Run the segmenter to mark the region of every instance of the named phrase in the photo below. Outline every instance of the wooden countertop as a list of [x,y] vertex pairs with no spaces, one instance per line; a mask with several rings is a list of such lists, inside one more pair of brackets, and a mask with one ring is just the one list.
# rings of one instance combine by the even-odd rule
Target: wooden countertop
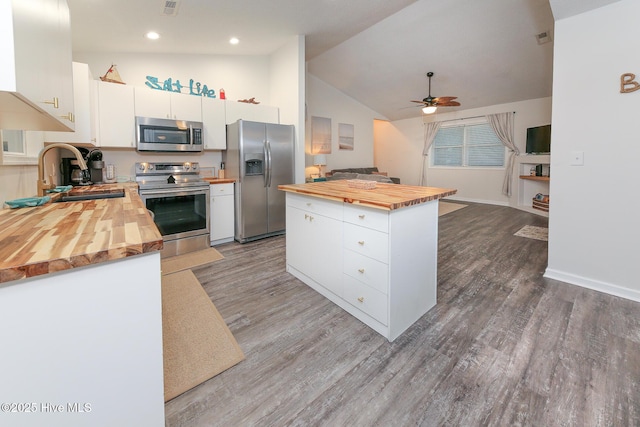
[[376,182],[376,188],[368,190],[349,187],[346,179],[333,181],[317,182],[302,184],[278,185],[280,190],[306,195],[387,210],[392,210],[440,199],[457,193],[457,189],[450,189],[383,183]]
[[[136,183],[95,185],[87,187],[74,187],[69,194],[77,194],[125,190],[125,197],[71,202],[47,203],[43,206],[14,209],[0,209],[0,283],[11,281],[123,258],[144,253],[161,250],[163,246],[162,237],[138,195]],[[61,196],[54,193],[53,199]]]
[[220,184],[231,183],[235,183],[235,179],[224,178],[208,177],[203,177],[202,179],[210,183],[211,184]]

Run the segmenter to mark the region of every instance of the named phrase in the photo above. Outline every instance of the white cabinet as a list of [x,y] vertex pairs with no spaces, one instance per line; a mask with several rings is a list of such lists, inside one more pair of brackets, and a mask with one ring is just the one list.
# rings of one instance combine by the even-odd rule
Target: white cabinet
[[365,207],[287,192],[287,219],[286,248],[287,270],[292,274],[391,341],[396,338],[436,304],[438,200],[389,211]]
[[279,108],[260,104],[254,104],[239,102],[237,102],[226,100],[226,123],[229,124],[234,123],[240,119],[250,121],[269,123],[279,123]]
[[97,85],[91,73],[87,64],[73,62],[73,80],[75,115],[75,132],[45,132],[45,142],[58,142],[80,144],[87,144],[98,145],[97,136],[97,116],[96,109]]
[[135,116],[172,119],[202,122],[202,114],[201,97],[197,96],[152,89],[145,87],[135,87]]
[[233,241],[234,237],[234,183],[222,183],[220,184],[214,184],[210,185],[210,232],[211,236],[210,238],[212,246],[218,244]]
[[2,50],[0,57],[0,67],[3,71],[0,75],[0,128],[13,129],[69,131],[74,129],[73,116],[74,111],[71,54],[71,32],[69,20],[69,13],[66,0],[5,0],[0,3],[0,46]]
[[312,199],[297,195],[286,193],[286,251],[287,263],[308,280],[313,280],[322,290],[331,294],[333,298],[342,298],[342,204],[335,202],[318,199]]
[[204,149],[226,150],[226,140],[225,101],[206,97],[202,97],[201,101],[202,105],[202,116],[204,140]]
[[135,124],[134,101],[134,90],[132,86],[107,82],[97,81],[99,128],[99,145],[103,147],[127,147],[131,148],[135,147]]

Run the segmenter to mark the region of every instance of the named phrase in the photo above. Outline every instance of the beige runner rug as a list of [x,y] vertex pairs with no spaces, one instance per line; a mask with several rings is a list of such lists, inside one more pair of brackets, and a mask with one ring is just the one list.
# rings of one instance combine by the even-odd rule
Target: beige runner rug
[[439,201],[438,210],[438,216],[441,216],[452,212],[463,208],[468,206],[469,205],[457,203],[451,203],[447,202]]
[[197,267],[225,258],[215,249],[211,247],[206,249],[192,252],[181,255],[165,258],[161,260],[161,269],[163,275],[170,274],[179,271]]
[[186,270],[162,276],[162,307],[164,375],[164,388],[165,402],[196,386],[244,360],[245,356],[223,319],[191,270]]

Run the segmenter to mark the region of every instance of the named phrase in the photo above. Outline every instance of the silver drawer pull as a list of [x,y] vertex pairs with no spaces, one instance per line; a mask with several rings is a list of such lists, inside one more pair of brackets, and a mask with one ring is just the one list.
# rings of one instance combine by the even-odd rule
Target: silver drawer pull
[[364,216],[366,215],[362,214],[358,216],[360,219],[364,219],[366,217]]
[[309,221],[313,221],[314,217],[310,215],[306,214],[305,215],[305,220],[308,219]]
[[358,241],[358,244],[362,246],[366,243],[363,241]]
[[360,297],[356,299],[361,303],[365,302],[364,301],[364,297]]
[[310,207],[311,205],[312,207],[312,203],[308,202],[305,204]]
[[358,269],[358,270],[360,273],[364,273],[365,271],[365,269],[361,268],[362,269]]

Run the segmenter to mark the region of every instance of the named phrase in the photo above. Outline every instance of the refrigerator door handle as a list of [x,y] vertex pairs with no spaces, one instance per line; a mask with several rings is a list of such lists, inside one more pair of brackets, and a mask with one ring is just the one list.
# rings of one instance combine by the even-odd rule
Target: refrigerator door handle
[[266,155],[265,155],[267,175],[266,180],[266,187],[270,187],[271,185],[272,171],[272,167],[271,148],[268,139],[265,143]]

